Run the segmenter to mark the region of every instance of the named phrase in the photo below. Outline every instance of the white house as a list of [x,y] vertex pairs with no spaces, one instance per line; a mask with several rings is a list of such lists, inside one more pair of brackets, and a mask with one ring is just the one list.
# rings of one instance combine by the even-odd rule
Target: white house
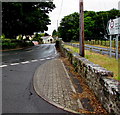
[[43,40],[43,43],[54,43],[55,41],[53,37],[51,36],[45,36],[40,38],[44,39]]

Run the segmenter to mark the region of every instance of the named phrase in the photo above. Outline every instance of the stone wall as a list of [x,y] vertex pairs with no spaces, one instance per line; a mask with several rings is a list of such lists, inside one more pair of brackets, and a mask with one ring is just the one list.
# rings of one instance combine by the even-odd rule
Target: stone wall
[[68,57],[69,60],[74,67],[77,72],[84,78],[85,78],[86,82],[91,89],[92,89],[96,96],[99,100],[103,106],[109,113],[113,115],[113,114],[118,115],[120,114],[120,82],[111,78],[112,76],[113,78],[113,72],[109,71],[104,68],[100,67],[100,66],[89,61],[85,58],[78,56],[80,55],[76,53],[72,53],[72,51],[70,49],[66,48],[64,48],[63,44],[62,43],[62,46],[60,42],[59,47],[66,57]]

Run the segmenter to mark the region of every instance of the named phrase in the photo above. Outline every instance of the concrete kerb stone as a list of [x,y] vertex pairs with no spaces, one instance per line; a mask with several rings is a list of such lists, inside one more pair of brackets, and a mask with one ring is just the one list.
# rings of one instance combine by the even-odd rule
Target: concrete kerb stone
[[[56,64],[54,63],[58,62],[59,66],[61,66],[61,67],[57,69],[62,69],[62,72],[64,68],[65,69],[64,66],[62,67],[63,62],[62,64],[61,60],[57,59],[52,59],[54,60],[50,60],[47,62],[46,63],[47,66],[44,65],[44,64],[39,67],[38,68],[35,73],[34,75],[33,82],[34,89],[38,95],[46,101],[55,106],[69,112],[77,114],[82,114],[73,109],[66,107],[66,105],[62,106],[59,104],[55,102],[51,99],[48,97],[48,94],[44,94],[44,91],[41,91],[45,89],[46,86],[47,88],[46,83],[43,81],[40,82],[40,79],[43,80],[45,80],[45,78],[41,78],[43,77],[48,77],[46,75],[44,76],[44,75],[47,71],[46,71],[47,69],[46,67],[48,67],[50,71],[50,73],[48,71],[48,75],[49,74],[51,74],[51,76],[53,75],[51,73],[55,67],[58,65],[54,65],[54,66],[53,68],[49,68],[49,66],[52,66],[52,63]],[[78,107],[79,109],[82,108],[82,105],[80,101],[78,99],[77,101],[78,105],[80,107]],[[70,84],[69,86],[70,90],[71,88],[70,92],[72,89],[70,86],[71,84],[72,86],[72,83],[66,83],[67,85]],[[41,85],[39,84],[42,82],[44,82],[42,85],[43,85],[43,88],[40,88]],[[67,77],[64,79],[67,79],[67,82],[69,81],[70,82]],[[66,73],[66,69],[65,71],[64,69],[64,74]],[[40,78],[39,77],[42,75],[42,77]],[[76,100],[72,100],[70,101],[74,101]],[[58,75],[55,76],[59,77]],[[49,80],[47,83],[50,82]],[[65,74],[64,78],[66,76]],[[46,70],[44,69],[45,68],[46,68]],[[42,74],[40,73],[43,72]],[[53,79],[52,82],[54,81]],[[64,87],[65,89],[65,84]],[[67,89],[66,91],[68,92]],[[56,62],[54,62],[55,60]],[[55,77],[54,79],[56,79]],[[61,79],[63,80],[63,78]],[[61,81],[63,82],[65,81]],[[48,87],[50,87],[49,85]],[[61,65],[60,64],[61,62]],[[50,77],[49,75],[48,76]],[[54,78],[54,75],[53,76]]]

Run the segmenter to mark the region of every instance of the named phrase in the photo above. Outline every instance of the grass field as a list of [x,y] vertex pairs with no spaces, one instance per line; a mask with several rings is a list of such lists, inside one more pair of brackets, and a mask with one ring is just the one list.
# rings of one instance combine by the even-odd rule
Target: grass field
[[[102,55],[98,53],[92,52],[88,50],[85,50],[85,58],[92,62],[101,66],[105,68],[110,71],[112,71],[114,74],[114,79],[119,80],[120,80],[120,76],[118,76],[118,60],[117,60],[114,58],[110,58],[106,55]],[[79,48],[73,47],[68,45],[64,45],[65,47],[70,49],[74,52],[80,53],[79,52]]]

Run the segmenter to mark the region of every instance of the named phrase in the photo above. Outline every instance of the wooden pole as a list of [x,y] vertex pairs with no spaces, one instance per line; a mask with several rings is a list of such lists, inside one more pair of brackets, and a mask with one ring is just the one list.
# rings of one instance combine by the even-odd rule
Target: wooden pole
[[79,33],[79,37],[80,51],[80,56],[84,57],[84,15],[83,4],[83,0],[80,0],[79,3],[80,17],[79,22],[80,20],[79,25],[80,30]]

